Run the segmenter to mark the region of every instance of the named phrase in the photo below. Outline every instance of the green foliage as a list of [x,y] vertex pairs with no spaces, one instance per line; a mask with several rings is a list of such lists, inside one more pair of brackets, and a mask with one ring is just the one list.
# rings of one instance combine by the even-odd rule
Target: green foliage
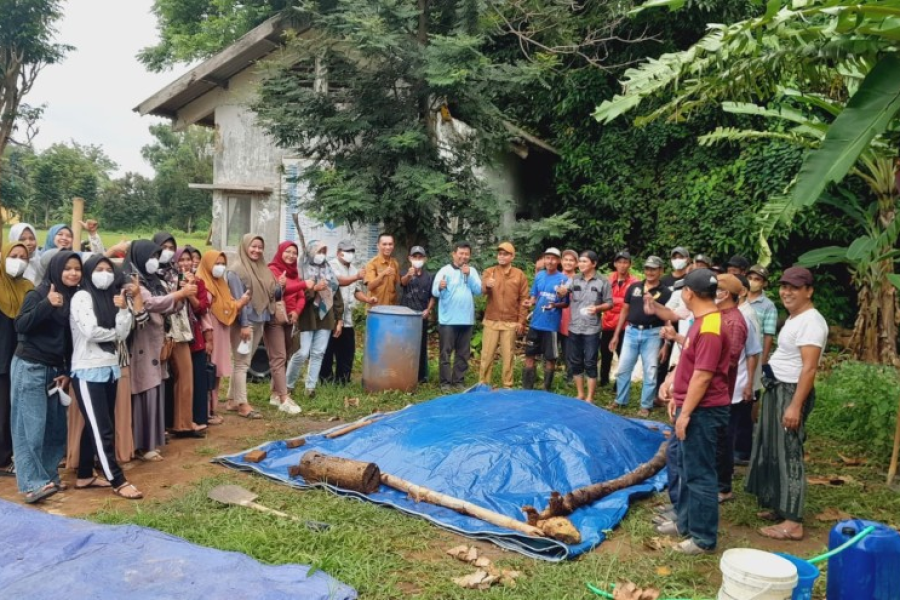
[[809,421],[809,427],[812,435],[823,435],[838,441],[857,444],[866,454],[884,465],[889,461],[895,427],[900,380],[894,367],[873,365],[854,361],[846,361],[838,364],[832,372],[820,378],[816,386],[816,405]]
[[[132,231],[141,227],[155,228],[159,221],[159,206],[153,181],[139,174],[129,172],[122,177],[112,181],[102,189],[92,215],[100,221],[104,230]],[[179,219],[178,224],[182,225],[186,222]]]

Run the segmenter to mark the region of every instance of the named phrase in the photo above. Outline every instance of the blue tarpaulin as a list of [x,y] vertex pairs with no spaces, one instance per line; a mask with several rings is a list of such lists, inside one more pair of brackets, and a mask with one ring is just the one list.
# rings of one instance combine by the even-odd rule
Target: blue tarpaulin
[[[307,435],[305,446],[289,450],[281,440],[259,445],[268,455],[260,464],[243,461],[244,453],[219,457],[214,460],[237,469],[251,470],[297,488],[309,487],[304,480],[288,476],[288,467],[298,464],[303,454],[314,449],[324,454],[376,463],[381,471],[523,521],[522,506],[530,505],[544,510],[552,490],[565,494],[573,489],[619,477],[652,458],[664,440],[663,424],[627,419],[587,403],[551,393],[528,391],[495,390],[479,387],[465,393],[446,396],[385,415],[374,415],[374,423],[334,439],[327,439],[323,433]],[[408,498],[407,494],[382,485],[376,493],[366,495],[326,486],[334,491],[392,507],[422,517],[462,535],[485,540],[536,558],[559,560],[574,557],[595,547],[624,516],[631,498],[664,489],[665,470],[644,483],[619,491],[575,512],[570,519],[582,534],[582,543],[570,546],[551,539],[532,537],[443,508]]]
[[144,527],[102,525],[46,513],[0,500],[0,598],[16,599],[76,598],[80,600],[189,600],[193,599],[264,600],[350,600],[358,597],[354,590],[319,570],[310,575],[308,566],[294,565],[268,566],[240,553],[219,551],[195,545],[185,540]]

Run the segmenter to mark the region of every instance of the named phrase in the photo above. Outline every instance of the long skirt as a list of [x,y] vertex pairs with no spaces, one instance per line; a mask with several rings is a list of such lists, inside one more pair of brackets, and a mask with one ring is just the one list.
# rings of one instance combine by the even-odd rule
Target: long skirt
[[[130,367],[121,367],[121,376],[117,383],[117,392],[115,408],[115,437],[116,461],[120,464],[128,463],[134,457],[134,442],[132,424],[132,399],[130,389]],[[73,403],[68,409],[68,439],[66,461],[67,469],[77,469],[79,461],[81,432],[84,426],[84,420],[80,410]]]
[[745,488],[750,493],[756,495],[760,506],[776,511],[781,518],[798,522],[802,521],[807,488],[804,463],[805,423],[814,406],[815,392],[811,391],[802,409],[800,425],[797,430],[786,430],[782,424],[783,415],[793,399],[797,384],[768,380],[762,400],[760,415],[754,433],[752,453]]
[[165,445],[165,434],[163,408],[164,408],[163,385],[162,384],[140,393],[132,395],[134,448],[146,452],[158,449]]

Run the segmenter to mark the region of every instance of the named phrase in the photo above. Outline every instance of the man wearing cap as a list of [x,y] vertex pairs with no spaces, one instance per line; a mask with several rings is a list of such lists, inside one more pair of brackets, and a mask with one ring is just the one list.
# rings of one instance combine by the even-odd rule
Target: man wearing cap
[[543,253],[543,270],[536,274],[527,305],[534,308],[529,329],[526,337],[525,364],[523,371],[523,389],[533,390],[536,378],[535,367],[535,357],[542,356],[544,360],[543,388],[546,392],[551,390],[558,353],[557,339],[561,320],[561,310],[568,305],[568,292],[571,282],[565,275],[558,271],[561,258],[561,251],[553,246]]
[[727,426],[731,398],[728,389],[728,374],[730,362],[729,340],[715,301],[718,282],[715,273],[708,269],[697,269],[685,276],[682,299],[695,318],[686,339],[679,339],[683,347],[672,385],[664,394],[670,398],[669,413],[675,424],[675,435],[681,444],[681,451],[674,457],[681,476],[680,495],[676,506],[677,520],[661,524],[657,529],[661,534],[686,537],[674,550],[689,555],[712,553],[716,547],[719,515],[717,496],[717,481],[715,452],[719,431]]
[[[439,368],[440,384],[443,391],[463,387],[471,350],[470,346],[475,315],[474,308],[474,296],[481,295],[481,280],[477,271],[469,265],[471,246],[465,242],[457,242],[454,247],[451,263],[441,268],[435,276],[432,286],[432,295],[439,300],[439,310],[440,364]],[[451,355],[455,358],[451,367]]]
[[503,242],[497,246],[497,265],[487,268],[482,275],[482,293],[487,297],[487,301],[483,323],[483,330],[480,372],[480,382],[491,386],[495,356],[499,346],[502,369],[502,388],[512,389],[515,345],[516,336],[524,334],[528,311],[526,305],[529,291],[527,278],[523,272],[512,265],[515,254],[515,247],[509,242]]
[[750,321],[738,307],[738,303],[743,287],[738,278],[732,274],[718,275],[718,288],[716,301],[722,316],[722,322],[729,341],[730,366],[729,364],[729,390],[731,401],[728,426],[720,432],[717,448],[717,463],[719,487],[719,503],[733,499],[732,484],[734,469],[734,436],[739,416],[744,407],[751,407],[752,398],[752,379],[748,379],[748,365],[755,370],[757,359],[762,350],[759,338]]
[[661,278],[661,283],[670,289],[670,291],[674,289],[674,284],[678,281],[684,278],[687,273],[688,267],[691,263],[691,258],[690,253],[685,247],[679,246],[673,249],[670,254],[670,263],[672,267],[672,271]]
[[343,240],[338,243],[336,256],[331,265],[337,279],[343,302],[343,327],[339,335],[331,337],[323,359],[320,375],[320,382],[344,384],[349,382],[355,355],[355,336],[353,318],[353,311],[358,301],[367,301],[367,297],[363,294],[361,283],[364,275],[352,264],[355,257],[355,244],[350,240]]
[[397,291],[400,279],[400,271],[399,264],[392,256],[395,244],[392,234],[381,233],[377,239],[378,254],[367,263],[364,273],[364,280],[369,292],[368,308],[374,305],[396,305],[398,296]]
[[612,296],[612,307],[602,314],[602,327],[599,346],[600,354],[599,383],[601,387],[608,385],[610,380],[610,371],[614,352],[620,356],[625,337],[621,337],[615,349],[610,346],[621,313],[626,300],[626,292],[629,286],[639,281],[630,271],[632,260],[629,252],[622,250],[616,254],[613,262],[614,270],[608,275]]
[[435,302],[435,299],[431,292],[435,277],[426,268],[427,254],[423,246],[414,246],[411,250],[408,258],[411,266],[399,281],[403,292],[400,305],[422,314],[422,332],[419,363],[418,368],[418,383],[425,383],[428,379],[428,360],[427,353],[428,327]]
[[693,262],[695,268],[711,268],[713,264],[712,260],[708,256],[704,254],[698,254],[694,257]]
[[748,259],[740,255],[735,255],[730,258],[726,264],[726,271],[728,274],[737,275],[737,274],[746,275],[748,270],[750,267],[750,263]]
[[[612,307],[612,297],[609,282],[595,272],[599,258],[595,252],[588,250],[582,252],[578,261],[578,267],[580,274],[576,276],[569,291],[571,318],[569,325],[569,342],[567,350],[567,359],[572,368],[578,399],[593,403],[597,380],[597,361],[602,312]],[[585,390],[585,376],[587,380],[587,385]]]
[[821,356],[827,342],[828,324],[813,304],[813,277],[810,271],[801,267],[792,267],[785,270],[780,280],[779,296],[789,316],[778,336],[777,348],[769,360],[769,368],[764,374],[765,388],[753,446],[752,458],[745,485],[747,491],[757,496],[759,504],[768,510],[758,514],[760,518],[777,523],[759,530],[760,535],[781,540],[799,540],[804,537],[803,520],[807,484],[804,461],[805,423],[813,407],[815,397],[814,384]]
[[626,291],[627,310],[623,308],[612,339],[609,346],[611,350],[617,348],[620,336],[624,336],[624,343],[619,362],[616,385],[616,399],[609,406],[610,410],[627,406],[630,393],[631,375],[639,357],[643,366],[643,380],[639,414],[644,417],[649,416],[656,395],[658,358],[661,343],[660,330],[664,323],[658,316],[644,314],[644,295],[648,294],[657,302],[664,305],[671,297],[671,291],[660,283],[663,266],[662,258],[651,256],[644,261],[645,280],[632,284]]

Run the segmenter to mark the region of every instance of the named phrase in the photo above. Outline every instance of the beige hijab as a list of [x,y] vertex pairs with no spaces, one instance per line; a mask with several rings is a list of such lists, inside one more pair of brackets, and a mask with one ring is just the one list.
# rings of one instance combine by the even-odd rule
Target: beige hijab
[[274,314],[275,291],[277,283],[263,258],[255,262],[249,257],[248,250],[253,240],[258,239],[264,242],[263,238],[255,234],[249,233],[244,235],[238,250],[238,262],[230,267],[231,271],[237,274],[244,286],[252,292],[251,304],[258,315],[268,308],[270,314]]

